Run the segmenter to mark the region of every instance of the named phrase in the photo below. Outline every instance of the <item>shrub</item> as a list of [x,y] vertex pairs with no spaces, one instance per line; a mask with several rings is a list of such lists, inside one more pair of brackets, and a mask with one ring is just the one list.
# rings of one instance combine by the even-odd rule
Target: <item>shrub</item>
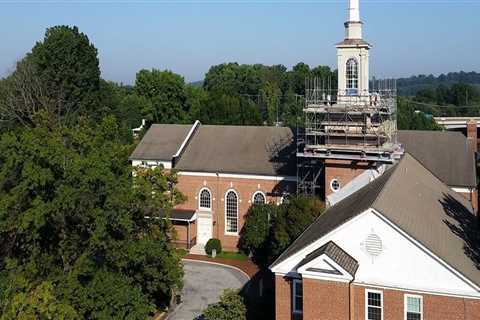
[[208,240],[205,246],[205,250],[208,255],[211,256],[212,254],[213,249],[215,249],[217,254],[218,254],[222,252],[222,248],[220,240],[215,238],[213,238]]
[[243,298],[239,295],[237,291],[232,289],[225,289],[218,303],[211,304],[205,309],[203,314],[205,320],[245,320],[247,311]]

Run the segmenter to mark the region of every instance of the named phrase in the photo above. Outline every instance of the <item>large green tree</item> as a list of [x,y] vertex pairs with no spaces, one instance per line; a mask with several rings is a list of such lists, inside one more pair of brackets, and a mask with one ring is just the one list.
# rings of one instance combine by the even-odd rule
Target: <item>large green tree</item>
[[[0,310],[12,315],[9,320],[19,316],[22,308],[15,307],[18,297],[34,295],[40,292],[54,295],[49,300],[65,313],[73,309],[80,318],[102,319],[117,318],[144,319],[153,308],[167,305],[174,290],[181,288],[182,272],[179,257],[170,242],[173,230],[167,220],[160,219],[161,210],[168,210],[184,198],[175,188],[176,176],[159,168],[138,170],[133,181],[127,159],[132,147],[122,144],[119,127],[113,118],[106,118],[94,127],[85,120],[74,126],[59,126],[48,114],[40,113],[35,127],[27,127],[5,133],[0,136],[0,266]],[[28,285],[18,286],[18,277],[23,277]],[[54,287],[49,292],[47,287],[39,287],[43,282]]]
[[185,84],[183,77],[170,71],[161,71],[156,69],[148,70],[143,69],[137,73],[135,84],[135,90],[138,95],[148,98],[152,104],[151,113],[144,115],[148,118],[157,123],[183,123],[189,120],[186,101]]
[[59,115],[69,120],[75,119],[81,114],[94,114],[99,112],[101,108],[98,104],[98,97],[100,85],[100,73],[97,49],[93,45],[85,34],[80,32],[77,27],[63,26],[56,26],[47,29],[43,40],[36,43],[31,52],[27,57],[33,64],[36,72],[45,86],[47,95],[55,105]]

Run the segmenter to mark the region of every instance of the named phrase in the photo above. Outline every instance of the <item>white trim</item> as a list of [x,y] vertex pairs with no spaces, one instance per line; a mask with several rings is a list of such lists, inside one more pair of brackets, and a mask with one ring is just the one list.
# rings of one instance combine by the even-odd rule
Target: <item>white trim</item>
[[196,120],[189,131],[187,135],[183,141],[181,145],[177,151],[172,157],[173,158],[175,158],[179,156],[183,150],[187,143],[190,139],[192,135],[196,128],[200,125],[200,121],[198,120]]
[[407,299],[410,298],[416,298],[420,300],[420,320],[423,320],[423,313],[424,315],[423,308],[423,296],[420,295],[404,294],[404,320],[407,320],[407,306],[408,308]]
[[455,187],[451,187],[452,190],[458,193],[471,193],[471,190],[468,188]]
[[[239,196],[236,190],[235,190],[231,188],[225,192],[224,199],[224,229],[225,235],[238,236],[239,234],[239,207],[240,201]],[[237,220],[237,231],[235,232],[228,232],[227,229],[227,196],[229,192],[234,192],[236,196],[236,208],[237,214],[236,212]]]
[[266,175],[246,174],[242,174],[220,173],[209,172],[187,171],[179,171],[176,175],[191,176],[211,177],[230,178],[247,179],[262,180],[285,181],[296,182],[297,180],[296,176],[276,176]]
[[[381,304],[380,309],[381,307],[381,319],[383,320],[384,318],[384,304],[383,291],[379,290],[365,289],[365,319],[368,320],[369,320],[368,315],[368,306],[369,308],[368,301],[368,293],[373,293],[380,294]],[[375,308],[379,308],[375,306],[371,306]]]
[[303,304],[301,310],[297,309],[296,302],[296,284],[299,283],[302,285],[302,305],[303,303],[303,284],[301,279],[292,279],[292,292],[291,296],[292,302],[292,313],[297,314],[302,314],[303,312]]
[[255,191],[252,196],[251,203],[252,205],[255,204],[254,201],[255,196],[258,194],[262,194],[262,195],[264,198],[264,204],[268,203],[267,202],[267,198],[264,192],[260,190],[256,191]]
[[462,298],[469,299],[480,300],[480,296],[472,296],[459,294],[455,294],[435,291],[423,290],[416,289],[410,288],[396,287],[371,283],[366,283],[358,282],[354,281],[353,284],[358,286],[367,287],[371,287],[386,290],[391,290],[421,294],[425,294],[439,296],[447,297]]
[[[297,269],[297,272],[302,275],[302,278],[308,278],[320,280],[332,281],[345,282],[349,282],[353,280],[353,277],[341,266],[325,254],[320,255],[320,256],[306,264]],[[324,273],[317,271],[309,271],[308,269],[314,265],[320,260],[324,260],[340,273],[340,275],[336,274],[332,274]]]
[[445,267],[462,280],[474,289],[480,293],[480,287],[479,287],[454,268],[423,245],[415,239],[409,235],[383,215],[379,212],[372,208],[371,207],[371,212],[377,216],[402,235],[423,251],[428,255]]
[[[198,193],[198,207],[200,211],[207,211],[211,212],[212,210],[212,194],[211,190],[207,187],[202,187]],[[209,192],[210,202],[210,206],[209,208],[201,206],[201,193],[205,190],[206,190]]]
[[[287,270],[282,270],[281,267],[283,264],[289,260],[297,258],[299,256],[306,256],[306,254],[311,252],[316,249],[320,247],[324,244],[324,238],[329,238],[334,234],[340,231],[361,218],[371,212],[371,209],[369,208],[346,222],[335,228],[322,237],[313,242],[299,251],[273,267],[274,268],[270,267],[270,270],[274,273],[287,273],[291,271]],[[300,235],[296,238],[298,239],[306,232],[310,229],[311,225]]]

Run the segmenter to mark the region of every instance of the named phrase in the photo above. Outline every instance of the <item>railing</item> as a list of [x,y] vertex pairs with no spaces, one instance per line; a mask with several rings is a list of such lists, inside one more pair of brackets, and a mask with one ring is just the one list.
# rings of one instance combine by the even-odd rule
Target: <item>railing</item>
[[196,237],[193,237],[190,241],[184,240],[172,240],[172,244],[173,243],[175,247],[190,250],[196,243]]

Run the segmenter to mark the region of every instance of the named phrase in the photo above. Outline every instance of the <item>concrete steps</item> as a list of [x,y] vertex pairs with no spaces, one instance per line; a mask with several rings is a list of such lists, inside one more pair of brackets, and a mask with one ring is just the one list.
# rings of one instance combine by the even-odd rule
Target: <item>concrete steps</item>
[[189,253],[191,254],[200,255],[206,255],[205,248],[205,246],[201,244],[196,244],[191,248]]

